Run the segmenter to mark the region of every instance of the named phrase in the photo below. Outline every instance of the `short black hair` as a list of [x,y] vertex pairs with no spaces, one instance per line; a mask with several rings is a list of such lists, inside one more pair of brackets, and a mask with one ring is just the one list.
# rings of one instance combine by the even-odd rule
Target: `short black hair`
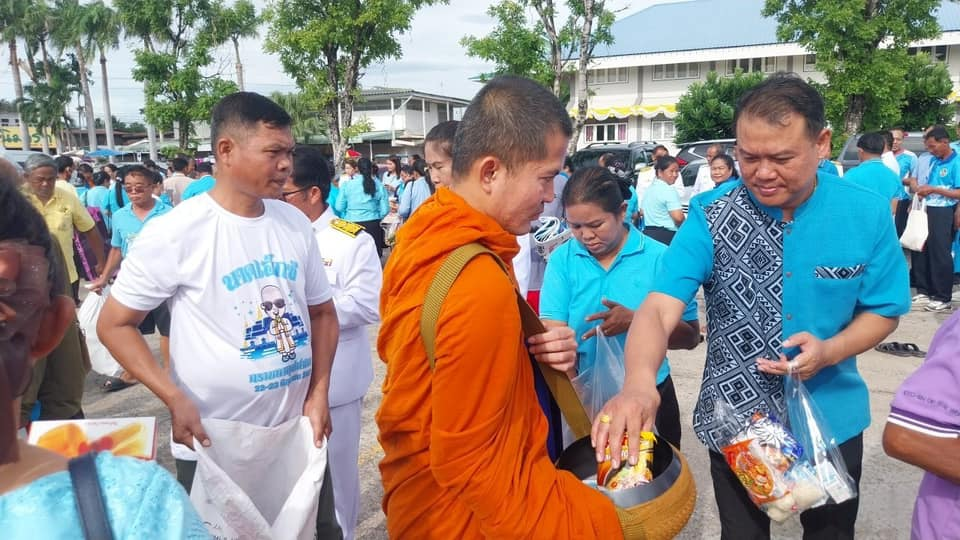
[[478,93],[467,108],[457,130],[452,154],[454,181],[468,172],[473,163],[484,156],[492,155],[500,159],[508,170],[518,166],[523,162],[545,159],[547,152],[546,139],[549,134],[557,133],[569,138],[572,134],[572,126],[569,114],[559,100],[543,86],[529,79],[512,76],[500,76],[489,81]]
[[74,167],[74,162],[72,158],[65,156],[57,156],[54,160],[58,173],[63,173],[66,169]]
[[172,160],[171,164],[173,171],[178,172],[183,172],[187,170],[189,166],[189,162],[186,158],[177,156]]
[[94,186],[101,186],[105,184],[109,179],[109,177],[106,172],[100,171],[94,173],[92,181],[93,181]]
[[668,155],[669,155],[669,150],[664,145],[660,144],[657,144],[653,149],[651,153],[657,153],[657,152],[662,150],[663,151]]
[[950,140],[950,136],[946,128],[942,125],[933,125],[924,135],[924,140],[932,138],[937,141]]
[[891,130],[883,130],[878,132],[883,138],[886,146],[892,149],[894,138]]
[[223,131],[231,127],[241,127],[248,130],[255,128],[259,122],[274,128],[288,127],[293,123],[290,115],[281,107],[269,98],[253,92],[236,92],[221,99],[213,108],[211,118],[211,144],[216,154],[217,143]]
[[856,147],[869,154],[880,155],[883,153],[885,146],[884,136],[878,132],[870,132],[862,135],[857,142]]
[[77,171],[80,172],[89,173],[93,173],[93,167],[86,163],[80,163],[77,167]]
[[669,155],[664,155],[657,159],[654,165],[654,170],[658,173],[670,167],[671,165],[676,164],[679,166],[677,159]]
[[628,187],[615,175],[606,168],[598,166],[580,168],[573,174],[564,187],[561,197],[563,207],[584,203],[595,204],[605,212],[618,213],[622,207],[624,201],[632,196]]
[[211,174],[213,173],[213,164],[209,162],[205,161],[197,164],[195,169],[198,173]]
[[150,183],[155,183],[155,172],[143,165],[134,164],[122,168],[123,172],[122,182],[126,182],[127,179],[132,176],[138,176]]
[[296,145],[294,153],[293,173],[292,181],[299,188],[318,187],[322,195],[322,199],[326,202],[331,190],[331,176],[328,164],[319,149],[305,145]]
[[814,141],[825,127],[825,115],[823,99],[815,88],[793,73],[778,72],[765,79],[749,90],[739,99],[734,116],[734,129],[743,115],[762,119],[771,124],[782,125],[786,117],[791,114],[797,114],[804,118],[807,136]]
[[455,120],[451,120],[435,125],[427,134],[424,140],[424,146],[427,143],[437,143],[442,151],[448,156],[452,156],[452,150],[454,143],[457,129],[460,122]]

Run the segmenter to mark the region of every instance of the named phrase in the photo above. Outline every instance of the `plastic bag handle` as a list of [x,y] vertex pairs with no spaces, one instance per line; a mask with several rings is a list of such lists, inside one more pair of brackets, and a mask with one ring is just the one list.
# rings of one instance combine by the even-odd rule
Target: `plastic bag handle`
[[[450,289],[465,266],[474,258],[480,255],[489,255],[496,261],[509,279],[510,275],[506,265],[497,254],[479,243],[471,243],[456,249],[444,260],[427,290],[421,312],[420,331],[431,370],[435,370],[435,361],[436,329],[441,307]],[[536,362],[553,397],[576,438],[580,439],[589,435],[592,425],[568,377],[564,374],[540,362]],[[547,331],[533,309],[520,294],[514,285],[523,333],[527,338]]]

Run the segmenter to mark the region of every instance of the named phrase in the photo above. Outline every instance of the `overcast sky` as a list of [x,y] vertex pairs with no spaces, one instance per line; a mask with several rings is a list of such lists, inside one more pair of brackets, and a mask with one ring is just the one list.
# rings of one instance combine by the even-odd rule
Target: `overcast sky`
[[[493,20],[485,13],[491,1],[450,0],[449,4],[423,8],[414,18],[411,31],[399,37],[404,52],[402,58],[369,68],[361,81],[362,86],[385,86],[405,88],[466,99],[471,98],[480,86],[469,78],[490,69],[490,65],[466,55],[458,41],[465,35],[485,36],[493,27]],[[108,53],[112,113],[122,121],[138,120],[143,103],[142,85],[133,80],[130,74],[133,64],[132,50],[138,45],[128,40],[117,50]],[[246,89],[267,94],[274,91],[294,92],[297,88],[283,72],[276,57],[263,51],[260,38],[241,42],[240,52],[243,63]],[[0,69],[0,98],[14,99],[14,92],[6,46],[3,47]],[[612,8],[620,10],[618,18],[628,15],[651,5],[665,2],[661,0],[610,0]],[[221,75],[232,80],[234,76],[232,45],[219,48],[214,69],[219,68]],[[99,63],[91,64],[93,85],[91,89],[97,117],[102,116],[99,80],[100,72]],[[267,0],[253,0],[262,9]],[[76,115],[76,103],[70,107]]]

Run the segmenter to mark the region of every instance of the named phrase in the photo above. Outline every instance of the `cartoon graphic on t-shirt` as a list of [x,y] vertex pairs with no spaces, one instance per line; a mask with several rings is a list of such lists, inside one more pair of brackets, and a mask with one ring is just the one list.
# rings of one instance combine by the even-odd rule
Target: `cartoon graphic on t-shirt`
[[292,323],[284,317],[286,310],[286,304],[281,291],[277,286],[269,285],[261,289],[261,306],[263,310],[271,319],[269,326],[269,333],[274,339],[277,352],[281,355],[284,362],[294,359],[296,355],[296,346],[292,337]]
[[262,288],[258,297],[243,302],[235,309],[243,322],[244,336],[240,351],[243,358],[258,361],[274,356],[279,356],[285,363],[297,357],[296,348],[309,344],[309,334],[304,320],[295,312],[296,304],[288,294],[284,296],[280,287],[269,285]]

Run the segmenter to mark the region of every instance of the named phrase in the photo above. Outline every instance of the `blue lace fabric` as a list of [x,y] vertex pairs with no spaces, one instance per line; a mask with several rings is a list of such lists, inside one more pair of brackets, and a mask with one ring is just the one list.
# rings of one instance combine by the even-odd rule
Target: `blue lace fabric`
[[[117,457],[102,451],[95,460],[109,520],[115,539],[206,539],[210,537],[184,490],[170,474],[155,463],[124,457]],[[83,539],[83,534],[72,484],[68,471],[62,471],[42,477],[27,485],[0,496],[0,535],[6,540],[34,540]]]

